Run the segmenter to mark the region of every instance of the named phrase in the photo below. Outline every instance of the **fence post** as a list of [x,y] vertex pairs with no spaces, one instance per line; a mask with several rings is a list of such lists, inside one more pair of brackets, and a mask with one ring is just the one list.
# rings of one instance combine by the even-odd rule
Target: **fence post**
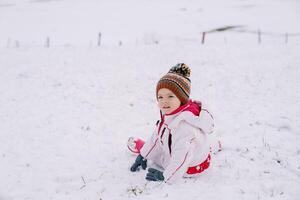
[[99,32],[98,37],[98,47],[100,47],[101,43],[101,32]]
[[204,44],[205,40],[205,38],[206,32],[203,32],[202,35],[202,44]]
[[261,41],[261,30],[259,28],[258,33],[258,42],[260,45]]
[[20,44],[18,40],[15,40],[16,49],[17,48],[21,47],[20,46]]
[[285,42],[287,45],[288,41],[288,33],[286,33],[285,36]]
[[46,39],[46,47],[49,48],[50,46],[50,38],[48,36]]

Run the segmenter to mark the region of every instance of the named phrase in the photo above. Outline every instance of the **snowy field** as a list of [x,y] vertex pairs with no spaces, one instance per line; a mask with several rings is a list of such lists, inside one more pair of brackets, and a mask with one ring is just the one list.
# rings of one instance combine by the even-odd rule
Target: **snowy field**
[[[205,1],[145,0],[0,0],[0,186],[0,200],[68,200],[170,199],[263,200],[267,199],[297,200],[300,195],[300,45],[300,2],[296,0],[222,0]],[[149,182],[144,179],[146,172],[130,173],[129,168],[136,157],[127,151],[126,143],[129,136],[149,137],[159,114],[155,97],[155,87],[158,79],[178,62],[186,62],[191,68],[192,92],[190,97],[201,101],[209,107],[216,121],[216,135],[221,139],[224,150],[213,157],[211,167],[197,179],[185,179],[180,183],[173,185]],[[206,34],[205,45],[201,44],[201,33],[225,26],[242,26],[238,29]],[[99,31],[101,34],[101,45],[97,47]],[[258,29],[262,33],[259,44]]]

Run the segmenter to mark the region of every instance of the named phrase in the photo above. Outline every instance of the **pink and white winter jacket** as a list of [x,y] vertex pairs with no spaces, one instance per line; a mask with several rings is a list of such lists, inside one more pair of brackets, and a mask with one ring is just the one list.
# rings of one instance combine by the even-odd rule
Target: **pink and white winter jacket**
[[156,164],[162,167],[164,170],[163,174],[167,183],[173,183],[182,178],[183,177],[189,177],[199,175],[196,171],[201,172],[202,164],[208,163],[207,167],[209,166],[210,156],[210,138],[209,134],[213,132],[214,124],[212,115],[205,109],[201,107],[201,103],[190,100],[188,103],[180,107],[173,112],[172,113],[161,116],[161,121],[158,121],[157,125],[153,134],[146,142],[142,148],[140,154],[146,159],[151,160]]

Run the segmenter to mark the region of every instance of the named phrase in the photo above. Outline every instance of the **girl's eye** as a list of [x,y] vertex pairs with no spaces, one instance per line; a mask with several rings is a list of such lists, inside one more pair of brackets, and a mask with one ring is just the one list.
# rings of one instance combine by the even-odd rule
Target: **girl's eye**
[[162,99],[163,97],[162,96],[158,96],[158,99]]
[[169,98],[173,98],[175,96],[171,95],[170,94]]

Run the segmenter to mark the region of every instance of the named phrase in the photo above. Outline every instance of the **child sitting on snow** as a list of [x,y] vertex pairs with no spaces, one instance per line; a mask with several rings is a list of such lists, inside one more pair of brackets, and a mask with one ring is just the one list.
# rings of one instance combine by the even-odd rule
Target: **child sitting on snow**
[[147,160],[150,160],[163,169],[163,172],[157,169],[149,168],[146,177],[148,181],[164,181],[168,183],[172,183],[184,177],[194,177],[208,168],[210,164],[211,154],[211,146],[209,133],[212,133],[214,125],[212,116],[207,110],[202,107],[200,102],[189,100],[191,82],[189,78],[190,74],[190,69],[185,63],[180,63],[171,68],[169,72],[161,78],[157,84],[156,91],[156,95],[161,115],[161,120],[157,122],[155,131],[151,137],[145,142],[139,139],[130,138],[128,142],[128,148],[132,151],[139,154],[130,169],[133,172],[137,171],[141,166],[142,170],[147,168]]

